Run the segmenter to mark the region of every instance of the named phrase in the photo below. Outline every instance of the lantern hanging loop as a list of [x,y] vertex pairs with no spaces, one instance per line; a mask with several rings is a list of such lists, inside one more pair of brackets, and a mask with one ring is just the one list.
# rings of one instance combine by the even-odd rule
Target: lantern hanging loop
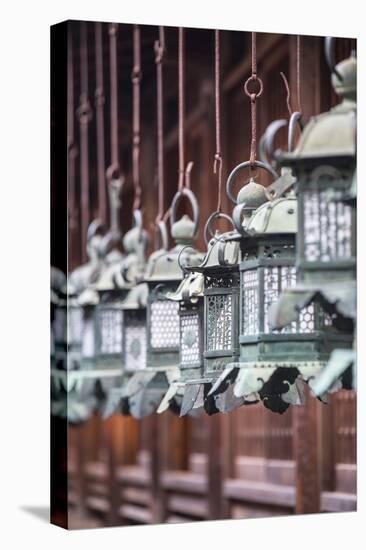
[[250,160],[239,164],[233,169],[228,178],[226,185],[226,192],[228,196],[232,203],[236,204],[239,202],[235,198],[232,193],[232,188],[234,181],[234,179],[239,172],[247,168],[251,169],[255,168],[259,168],[264,170],[268,172],[276,180],[278,176],[275,170],[269,165],[261,161],[255,160],[253,166]]
[[228,214],[216,211],[211,214],[207,220],[204,229],[204,237],[206,245],[208,245],[210,238],[214,238],[215,240],[219,240],[219,236],[215,235],[211,227],[214,221],[218,219],[225,219],[230,222],[230,223],[234,228],[234,224],[232,219]]
[[336,67],[335,52],[335,37],[331,37],[327,36],[325,39],[324,47],[325,49],[325,55],[328,66],[331,72],[335,74],[340,81],[343,81],[343,78],[339,71],[338,71]]
[[140,208],[142,191],[140,180],[140,102],[141,92],[140,87],[142,74],[141,67],[141,48],[140,29],[139,25],[134,25],[133,30],[133,66],[131,78],[133,89],[133,116],[132,125],[133,129],[132,152],[132,177],[135,197],[134,198],[133,209],[135,210]]
[[292,152],[294,148],[294,144],[295,130],[297,124],[302,132],[303,127],[302,116],[302,112],[296,111],[292,113],[292,114],[289,121],[288,136],[288,152]]
[[171,226],[175,225],[176,219],[177,208],[180,201],[183,197],[186,197],[190,203],[192,209],[192,213],[194,226],[193,237],[197,236],[199,221],[199,208],[197,200],[190,188],[185,186],[180,190],[178,190],[173,198],[170,217],[171,217]]
[[168,251],[169,241],[168,236],[168,232],[166,223],[164,220],[160,220],[162,221],[159,221],[154,224],[155,236],[155,249],[157,250],[161,250]]
[[273,168],[276,164],[276,153],[273,151],[274,147],[274,140],[277,133],[281,128],[285,127],[288,123],[287,119],[279,119],[271,122],[266,129],[261,138],[259,142],[259,156],[261,161],[265,164],[271,165]]

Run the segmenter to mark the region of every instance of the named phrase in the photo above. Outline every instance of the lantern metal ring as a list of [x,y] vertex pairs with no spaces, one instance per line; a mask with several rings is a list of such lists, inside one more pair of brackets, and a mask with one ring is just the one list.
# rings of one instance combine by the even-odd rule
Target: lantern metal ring
[[172,202],[171,211],[171,226],[175,225],[176,219],[176,214],[178,205],[180,200],[183,196],[187,197],[191,205],[192,209],[194,226],[194,230],[193,235],[196,236],[198,230],[199,218],[199,208],[197,200],[195,196],[189,188],[185,187],[178,191],[175,195]]
[[295,128],[296,124],[298,124],[301,132],[303,128],[302,115],[302,113],[297,111],[293,112],[290,118],[289,124],[288,135],[288,152],[292,152],[294,148],[294,144]]
[[274,143],[274,139],[277,133],[281,128],[286,126],[288,122],[287,119],[278,119],[271,122],[266,129],[260,140],[259,145],[259,155],[262,162],[269,165],[273,165],[274,160],[274,154],[273,149]]
[[161,220],[155,224],[155,246],[156,250],[161,249],[165,251],[169,250],[168,249],[168,234],[167,227],[165,221]]
[[328,66],[331,72],[332,73],[336,74],[337,78],[341,81],[343,81],[343,78],[339,71],[338,71],[336,67],[335,52],[335,37],[331,37],[327,36],[326,38],[325,36],[325,55]]
[[[226,192],[230,200],[235,204],[237,204],[237,201],[232,194],[231,190],[235,177],[239,171],[244,170],[242,169],[253,167],[249,160],[241,163],[234,168],[230,174],[227,181],[226,186]],[[278,175],[272,167],[266,163],[257,160],[253,163],[255,167],[260,168],[266,171],[275,179],[277,179]]]
[[227,214],[218,211],[214,211],[209,217],[206,222],[204,229],[204,237],[206,245],[208,244],[209,240],[208,236],[210,235],[210,236],[216,240],[220,240],[218,238],[213,232],[211,228],[211,224],[217,219],[222,218],[228,220],[233,226],[233,221],[231,217]]

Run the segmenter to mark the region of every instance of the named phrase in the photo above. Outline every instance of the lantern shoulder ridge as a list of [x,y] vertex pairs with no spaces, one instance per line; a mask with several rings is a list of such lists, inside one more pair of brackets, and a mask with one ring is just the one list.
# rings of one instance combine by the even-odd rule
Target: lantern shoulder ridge
[[267,202],[261,206],[254,212],[245,228],[252,236],[259,234],[289,233],[296,234],[297,230],[297,198],[292,192],[286,196]]
[[203,297],[204,285],[204,277],[202,273],[192,272],[186,277],[182,281],[175,292],[171,292],[167,293],[166,297],[171,300],[176,301],[190,301],[193,303],[197,302],[199,298]]

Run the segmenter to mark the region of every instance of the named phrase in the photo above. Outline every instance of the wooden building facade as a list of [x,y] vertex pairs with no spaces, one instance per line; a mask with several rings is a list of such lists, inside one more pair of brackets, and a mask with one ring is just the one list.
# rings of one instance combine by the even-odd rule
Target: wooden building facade
[[[69,527],[191,521],[221,518],[246,518],[301,513],[349,511],[356,509],[356,397],[353,391],[341,391],[331,396],[329,404],[325,405],[308,395],[305,407],[291,407],[282,415],[272,413],[261,404],[242,407],[232,413],[179,418],[169,411],[140,420],[116,415],[105,421],[96,415],[82,426],[68,427],[68,478]],[[212,30],[186,29],[186,112],[185,127],[186,161],[193,161],[192,186],[199,202],[201,218],[199,248],[204,251],[202,231],[207,218],[216,208],[217,185],[213,170],[215,147],[214,94],[214,34]],[[248,159],[250,144],[250,101],[242,89],[251,69],[250,32],[222,31],[222,112],[224,179],[236,164]],[[258,102],[258,137],[272,120],[288,116],[285,87],[280,72],[289,79],[292,106],[296,110],[296,35],[257,34],[258,73],[264,82],[264,91]],[[150,231],[157,212],[156,153],[156,83],[153,45],[158,36],[158,27],[141,26],[142,51],[141,170],[145,227]],[[122,199],[123,205],[121,220],[123,232],[130,227],[133,192],[131,180],[131,110],[132,26],[119,24],[118,34],[119,134],[121,167],[126,178]],[[177,188],[178,177],[177,80],[177,28],[167,28],[164,64],[164,93],[165,207],[169,204]],[[301,40],[301,106],[305,121],[330,107],[337,100],[331,90],[329,70],[325,62],[322,37],[303,36]],[[74,222],[69,227],[69,272],[85,260],[81,245],[80,222],[80,180],[77,158],[76,165]],[[96,129],[94,117],[89,126],[90,196],[89,222],[98,214],[96,158]],[[105,90],[106,166],[109,162],[109,72],[108,24],[103,24],[103,50]],[[72,22],[75,110],[80,92],[80,73],[79,22]],[[94,24],[88,23],[89,94],[92,102],[95,89]],[[355,45],[352,40],[337,40],[337,59],[343,59]],[[230,214],[231,207],[225,195],[222,209]],[[78,122],[75,118],[75,142],[79,140]],[[286,145],[285,131],[276,146]]]

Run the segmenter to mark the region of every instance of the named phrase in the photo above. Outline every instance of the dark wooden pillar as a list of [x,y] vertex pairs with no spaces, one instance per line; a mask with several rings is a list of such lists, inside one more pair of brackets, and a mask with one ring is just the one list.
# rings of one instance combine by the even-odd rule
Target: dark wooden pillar
[[212,520],[223,518],[222,499],[223,471],[222,448],[222,436],[221,431],[222,423],[220,414],[215,414],[209,418],[208,425],[208,499],[209,519]]
[[[306,391],[306,405],[294,408],[293,420],[294,424],[294,457],[296,465],[296,513],[300,514],[311,513],[316,513],[320,511],[320,454],[319,443],[318,406],[317,400]],[[323,40],[316,37],[306,36],[301,38],[301,55],[300,59],[301,79],[301,105],[305,124],[312,115],[320,114],[321,109],[321,87],[327,85],[325,76],[322,72]],[[296,36],[289,37],[290,45],[290,84],[293,98],[296,99]],[[293,101],[293,105],[297,107],[297,103]]]

